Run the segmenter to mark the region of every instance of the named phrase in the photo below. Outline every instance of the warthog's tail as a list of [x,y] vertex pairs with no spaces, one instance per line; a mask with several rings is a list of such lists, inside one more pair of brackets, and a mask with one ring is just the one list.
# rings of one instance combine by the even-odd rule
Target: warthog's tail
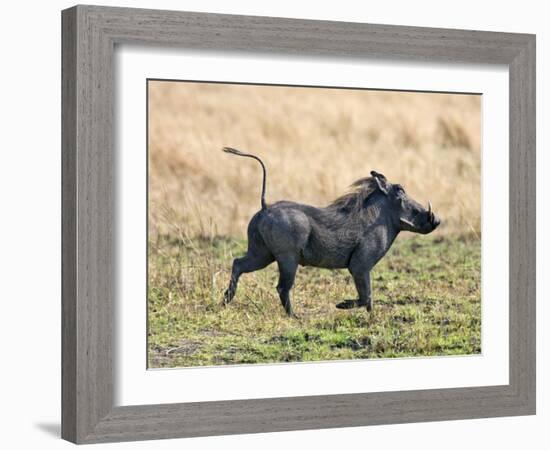
[[223,147],[223,151],[227,153],[235,154],[235,155],[253,158],[259,162],[262,168],[263,172],[262,190],[261,197],[261,208],[266,209],[265,195],[266,187],[266,180],[267,174],[265,166],[261,159],[254,155],[250,154],[244,153],[236,149],[229,147]]

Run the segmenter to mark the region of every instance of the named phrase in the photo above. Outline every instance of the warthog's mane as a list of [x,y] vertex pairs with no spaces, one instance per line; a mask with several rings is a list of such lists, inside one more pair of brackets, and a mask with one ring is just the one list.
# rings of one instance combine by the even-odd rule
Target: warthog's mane
[[363,208],[364,203],[371,195],[377,191],[378,186],[373,177],[366,177],[357,180],[350,185],[351,191],[337,198],[328,205],[329,208],[351,213],[360,212]]

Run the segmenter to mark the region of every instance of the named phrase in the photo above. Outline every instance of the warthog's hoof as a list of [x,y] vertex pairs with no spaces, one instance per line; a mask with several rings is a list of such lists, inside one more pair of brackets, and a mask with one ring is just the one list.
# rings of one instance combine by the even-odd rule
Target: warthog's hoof
[[336,304],[336,308],[341,309],[351,309],[356,308],[361,306],[358,300],[346,300]]
[[353,300],[349,299],[351,300],[346,300],[337,304],[336,303],[336,308],[341,309],[351,309],[355,308],[366,307],[367,311],[371,311],[372,308],[370,304],[360,303],[360,301],[358,300]]
[[226,290],[223,297],[223,305],[227,305],[228,304],[232,301],[233,297],[230,292],[229,290]]

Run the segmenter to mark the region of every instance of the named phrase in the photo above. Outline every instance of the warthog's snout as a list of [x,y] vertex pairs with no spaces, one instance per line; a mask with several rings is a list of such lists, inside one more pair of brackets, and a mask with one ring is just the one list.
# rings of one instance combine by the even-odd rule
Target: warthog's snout
[[432,231],[436,229],[440,224],[441,220],[438,216],[433,213],[431,202],[429,202],[428,209],[428,213],[430,224],[432,227]]

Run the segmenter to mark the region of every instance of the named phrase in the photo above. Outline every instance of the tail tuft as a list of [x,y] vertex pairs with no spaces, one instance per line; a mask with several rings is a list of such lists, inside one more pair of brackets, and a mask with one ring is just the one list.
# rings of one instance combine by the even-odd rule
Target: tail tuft
[[222,150],[224,152],[241,156],[247,156],[238,150],[230,147],[223,147]]

